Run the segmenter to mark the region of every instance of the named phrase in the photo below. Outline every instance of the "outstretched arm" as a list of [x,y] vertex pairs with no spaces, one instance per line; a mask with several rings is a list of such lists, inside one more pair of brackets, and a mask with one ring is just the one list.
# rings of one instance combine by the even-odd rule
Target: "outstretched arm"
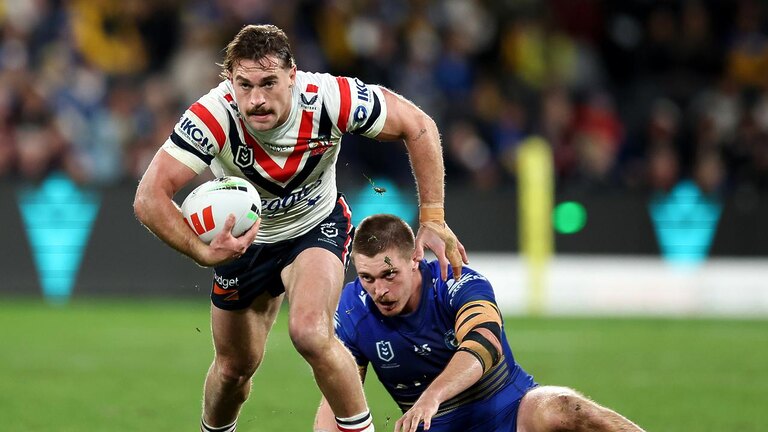
[[441,403],[456,396],[473,385],[494,366],[501,361],[501,317],[495,303],[485,300],[468,302],[457,312],[455,330],[457,339],[460,343],[459,348],[446,367],[424,391],[414,405],[397,421],[394,432],[415,432],[420,422],[424,422],[424,431],[430,428],[432,418],[438,410]]
[[403,140],[406,146],[414,175],[416,180],[419,200],[419,220],[420,224],[417,234],[414,258],[422,260],[425,246],[432,250],[438,258],[441,268],[441,276],[444,281],[447,277],[448,262],[453,267],[454,277],[458,278],[461,274],[463,264],[468,263],[465,249],[445,222],[444,209],[444,165],[439,133],[435,122],[425,113],[404,97],[382,88],[387,106],[387,117],[383,129],[376,138],[380,140]]
[[176,192],[193,179],[197,175],[194,171],[171,156],[161,148],[155,156],[140,182],[134,201],[134,211],[139,221],[159,238],[176,250],[190,257],[201,266],[212,266],[235,258],[243,254],[258,233],[259,220],[250,230],[237,239],[230,234],[235,221],[232,215],[228,218],[223,231],[207,246],[197,236],[184,222],[178,207],[172,199]]
[[474,356],[467,352],[459,351],[452,357],[447,366],[435,379],[421,395],[414,405],[396,422],[394,432],[412,432],[417,430],[419,423],[424,422],[424,430],[428,430],[431,424],[431,420],[439,408],[440,404],[456,396],[477,382],[483,374],[483,368]]

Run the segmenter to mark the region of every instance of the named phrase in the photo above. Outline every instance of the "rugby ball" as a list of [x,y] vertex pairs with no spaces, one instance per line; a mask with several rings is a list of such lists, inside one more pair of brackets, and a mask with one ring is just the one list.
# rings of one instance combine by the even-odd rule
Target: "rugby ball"
[[226,176],[207,181],[196,188],[182,201],[181,209],[184,220],[203,242],[209,244],[222,229],[229,214],[233,214],[237,220],[231,232],[233,236],[238,237],[244,233],[259,219],[261,212],[261,201],[259,193],[249,181],[238,177]]

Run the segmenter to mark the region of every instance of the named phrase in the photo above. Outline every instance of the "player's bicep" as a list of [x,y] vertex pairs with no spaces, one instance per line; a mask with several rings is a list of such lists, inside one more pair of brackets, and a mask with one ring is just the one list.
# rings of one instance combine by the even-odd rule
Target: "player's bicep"
[[456,337],[459,342],[459,350],[468,352],[474,355],[482,365],[485,373],[500,361],[502,357],[501,332],[502,321],[500,312],[495,303],[489,300],[476,300],[464,304],[459,310],[456,316],[455,331]]
[[160,192],[172,198],[174,194],[197,176],[197,173],[191,168],[174,157],[162,148],[155,155],[142,178],[140,182],[137,194],[139,195],[151,193],[151,191]]
[[431,122],[431,119],[420,109],[411,102],[399,95],[385,88],[381,88],[387,108],[387,116],[384,122],[381,130],[374,138],[381,141],[392,141],[404,139],[410,136],[415,137],[420,133],[426,123]]

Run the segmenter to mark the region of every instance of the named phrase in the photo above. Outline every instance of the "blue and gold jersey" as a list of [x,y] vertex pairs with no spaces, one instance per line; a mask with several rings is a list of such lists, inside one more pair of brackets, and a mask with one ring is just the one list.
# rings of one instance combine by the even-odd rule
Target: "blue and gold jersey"
[[[439,263],[422,261],[420,267],[422,278],[421,300],[418,310],[408,315],[389,318],[382,316],[358,279],[346,286],[342,293],[335,319],[336,334],[353,354],[359,366],[372,366],[382,384],[404,412],[410,408],[427,387],[443,370],[458,348],[458,342],[455,335],[456,314],[464,304],[485,299],[495,304],[494,291],[486,278],[465,266],[459,280],[454,280],[450,267],[447,281],[441,281]],[[532,378],[515,361],[502,326],[503,358],[474,385],[441,405],[433,421],[431,431],[514,431],[514,421],[518,404],[525,392],[535,385]]]

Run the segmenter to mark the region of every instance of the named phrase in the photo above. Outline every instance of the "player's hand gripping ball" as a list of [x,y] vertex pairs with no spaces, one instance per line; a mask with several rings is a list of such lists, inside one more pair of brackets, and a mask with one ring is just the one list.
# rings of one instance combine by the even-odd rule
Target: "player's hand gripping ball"
[[204,243],[209,244],[213,239],[223,228],[228,215],[233,214],[237,220],[231,232],[233,236],[238,237],[244,233],[259,219],[261,212],[261,199],[259,193],[249,181],[238,177],[229,176],[218,178],[204,183],[196,188],[186,197],[181,206],[181,210],[185,221]]

